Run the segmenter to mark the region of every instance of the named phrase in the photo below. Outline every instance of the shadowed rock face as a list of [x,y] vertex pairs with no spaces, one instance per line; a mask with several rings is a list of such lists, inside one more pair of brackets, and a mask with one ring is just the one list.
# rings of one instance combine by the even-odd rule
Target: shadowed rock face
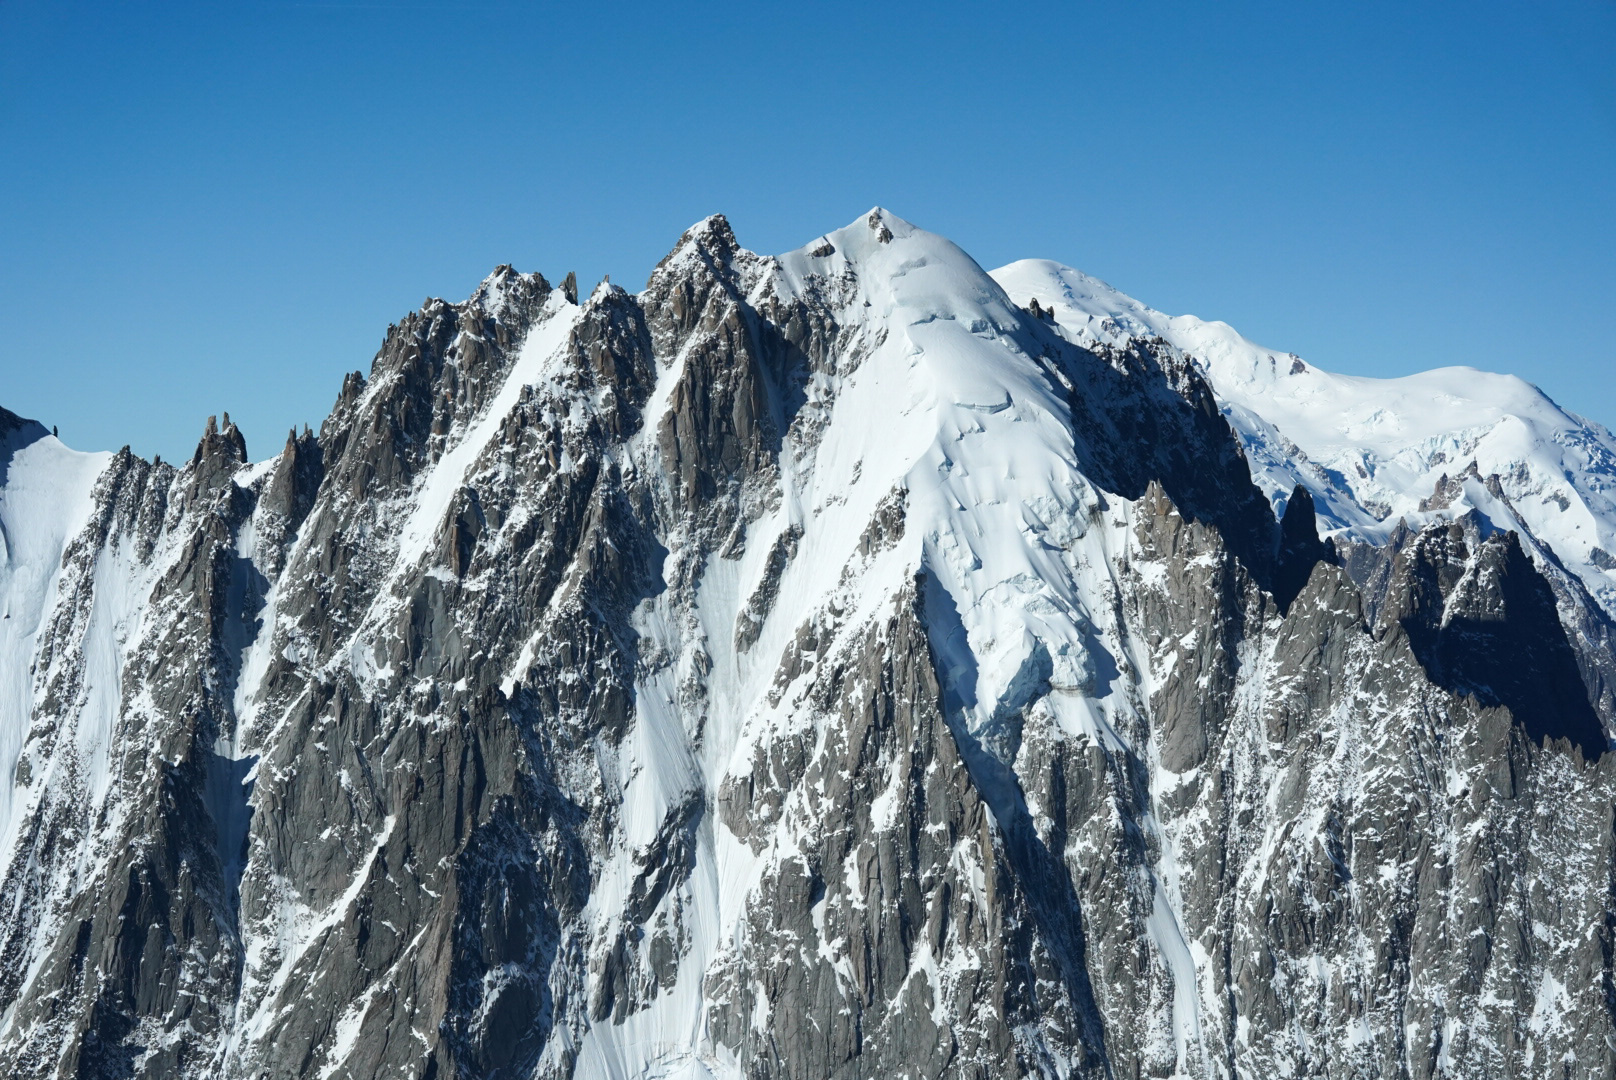
[[[1609,664],[1609,627],[1599,610],[1584,598],[1571,597],[1579,617],[1569,630],[1562,622],[1553,585],[1525,554],[1516,533],[1487,533],[1478,517],[1472,515],[1456,522],[1431,526],[1420,532],[1400,531],[1385,548],[1360,551],[1354,573],[1372,597],[1373,620],[1383,634],[1394,625],[1402,629],[1431,681],[1456,693],[1472,696],[1485,705],[1507,707],[1534,742],[1564,740],[1594,761],[1608,748],[1609,706],[1598,664]],[[1590,661],[1585,679],[1579,651]]]
[[319,433],[292,434],[272,464],[249,467],[240,430],[212,424],[183,469],[112,456],[26,654],[3,657],[34,671],[0,864],[0,1045],[16,1077],[864,1077],[1613,1076],[1612,954],[1616,781],[1601,621],[1508,535],[1483,536],[1474,520],[1400,535],[1384,550],[1322,542],[1305,489],[1276,521],[1195,367],[1165,344],[1088,351],[1019,310],[958,250],[880,211],[779,260],[745,252],[721,217],[693,227],[636,296],[604,284],[589,298],[502,266],[462,305],[433,300],[389,331],[368,375],[350,374]]

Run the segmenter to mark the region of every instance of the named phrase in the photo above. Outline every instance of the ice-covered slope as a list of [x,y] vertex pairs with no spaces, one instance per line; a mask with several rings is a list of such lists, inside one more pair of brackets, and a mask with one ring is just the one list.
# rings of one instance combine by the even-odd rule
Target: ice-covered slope
[[[44,623],[63,606],[58,591],[63,575],[63,557],[69,542],[85,527],[94,509],[93,486],[112,455],[72,451],[37,422],[23,420],[0,408],[0,613],[0,777],[13,777],[35,704],[35,671],[32,662]],[[0,851],[10,847],[15,785],[0,780]]]
[[1251,458],[1253,476],[1279,506],[1299,482],[1312,492],[1326,530],[1379,544],[1404,520],[1413,528],[1478,509],[1497,529],[1523,531],[1550,548],[1610,613],[1616,616],[1616,440],[1606,428],[1568,412],[1521,378],[1462,367],[1443,368],[1392,380],[1327,373],[1293,355],[1250,343],[1225,323],[1163,314],[1072,268],[1044,260],[1023,260],[993,271],[993,277],[1022,305],[1036,299],[1074,342],[1112,342],[1157,336],[1199,361]]

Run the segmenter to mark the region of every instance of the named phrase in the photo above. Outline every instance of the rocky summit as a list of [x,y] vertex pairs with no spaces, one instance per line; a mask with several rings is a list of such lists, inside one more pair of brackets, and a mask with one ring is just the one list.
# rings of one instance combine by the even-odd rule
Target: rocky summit
[[0,1055],[20,1078],[740,1078],[1608,1078],[1616,1069],[1616,528],[1616,439],[1517,380],[1454,369],[1400,380],[1348,379],[1250,343],[1222,324],[1162,315],[1067,267],[1030,261],[988,274],[956,246],[879,209],[784,256],[745,251],[720,216],[689,229],[638,294],[498,269],[462,304],[433,300],[389,330],[368,374],[349,374],[327,419],[258,462],[226,414],[181,464],[71,451],[39,425],[0,411]]

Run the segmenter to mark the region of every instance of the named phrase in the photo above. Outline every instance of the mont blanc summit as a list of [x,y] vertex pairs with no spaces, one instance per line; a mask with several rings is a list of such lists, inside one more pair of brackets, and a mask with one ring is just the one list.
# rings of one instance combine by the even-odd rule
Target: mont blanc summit
[[0,411],[0,1047],[16,1077],[442,1078],[1423,1077],[1608,1077],[1616,1073],[1616,754],[1616,438],[1516,379],[1451,368],[1391,381],[1337,376],[1197,318],[1165,316],[1066,266],[1029,260],[988,273],[950,242],[879,209],[784,256],[748,252],[720,216],[691,227],[637,295],[605,282],[589,294],[501,266],[462,304],[433,300],[390,329],[368,372],[348,375],[326,420],[258,462],[226,416],[182,465],[71,451],[39,425]]

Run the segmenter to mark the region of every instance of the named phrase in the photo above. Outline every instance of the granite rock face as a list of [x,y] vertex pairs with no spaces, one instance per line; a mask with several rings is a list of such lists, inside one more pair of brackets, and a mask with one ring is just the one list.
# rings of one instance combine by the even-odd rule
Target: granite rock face
[[257,465],[227,415],[179,469],[121,453],[99,461],[55,548],[17,532],[48,442],[44,429],[0,413],[0,521],[7,531],[5,693],[15,695],[0,862],[0,1045],[15,1077],[1110,1077],[1616,1077],[1616,768],[1610,619],[1546,553],[1471,513],[1369,545],[1322,540],[1305,487],[1275,517],[1195,360],[1163,341],[1075,342],[1041,312],[1023,310],[954,245],[879,210],[793,254],[765,258],[742,249],[721,217],[692,228],[637,295],[604,283],[590,296],[502,266],[462,305],[432,301],[390,329],[369,373],[348,376],[329,418]]

